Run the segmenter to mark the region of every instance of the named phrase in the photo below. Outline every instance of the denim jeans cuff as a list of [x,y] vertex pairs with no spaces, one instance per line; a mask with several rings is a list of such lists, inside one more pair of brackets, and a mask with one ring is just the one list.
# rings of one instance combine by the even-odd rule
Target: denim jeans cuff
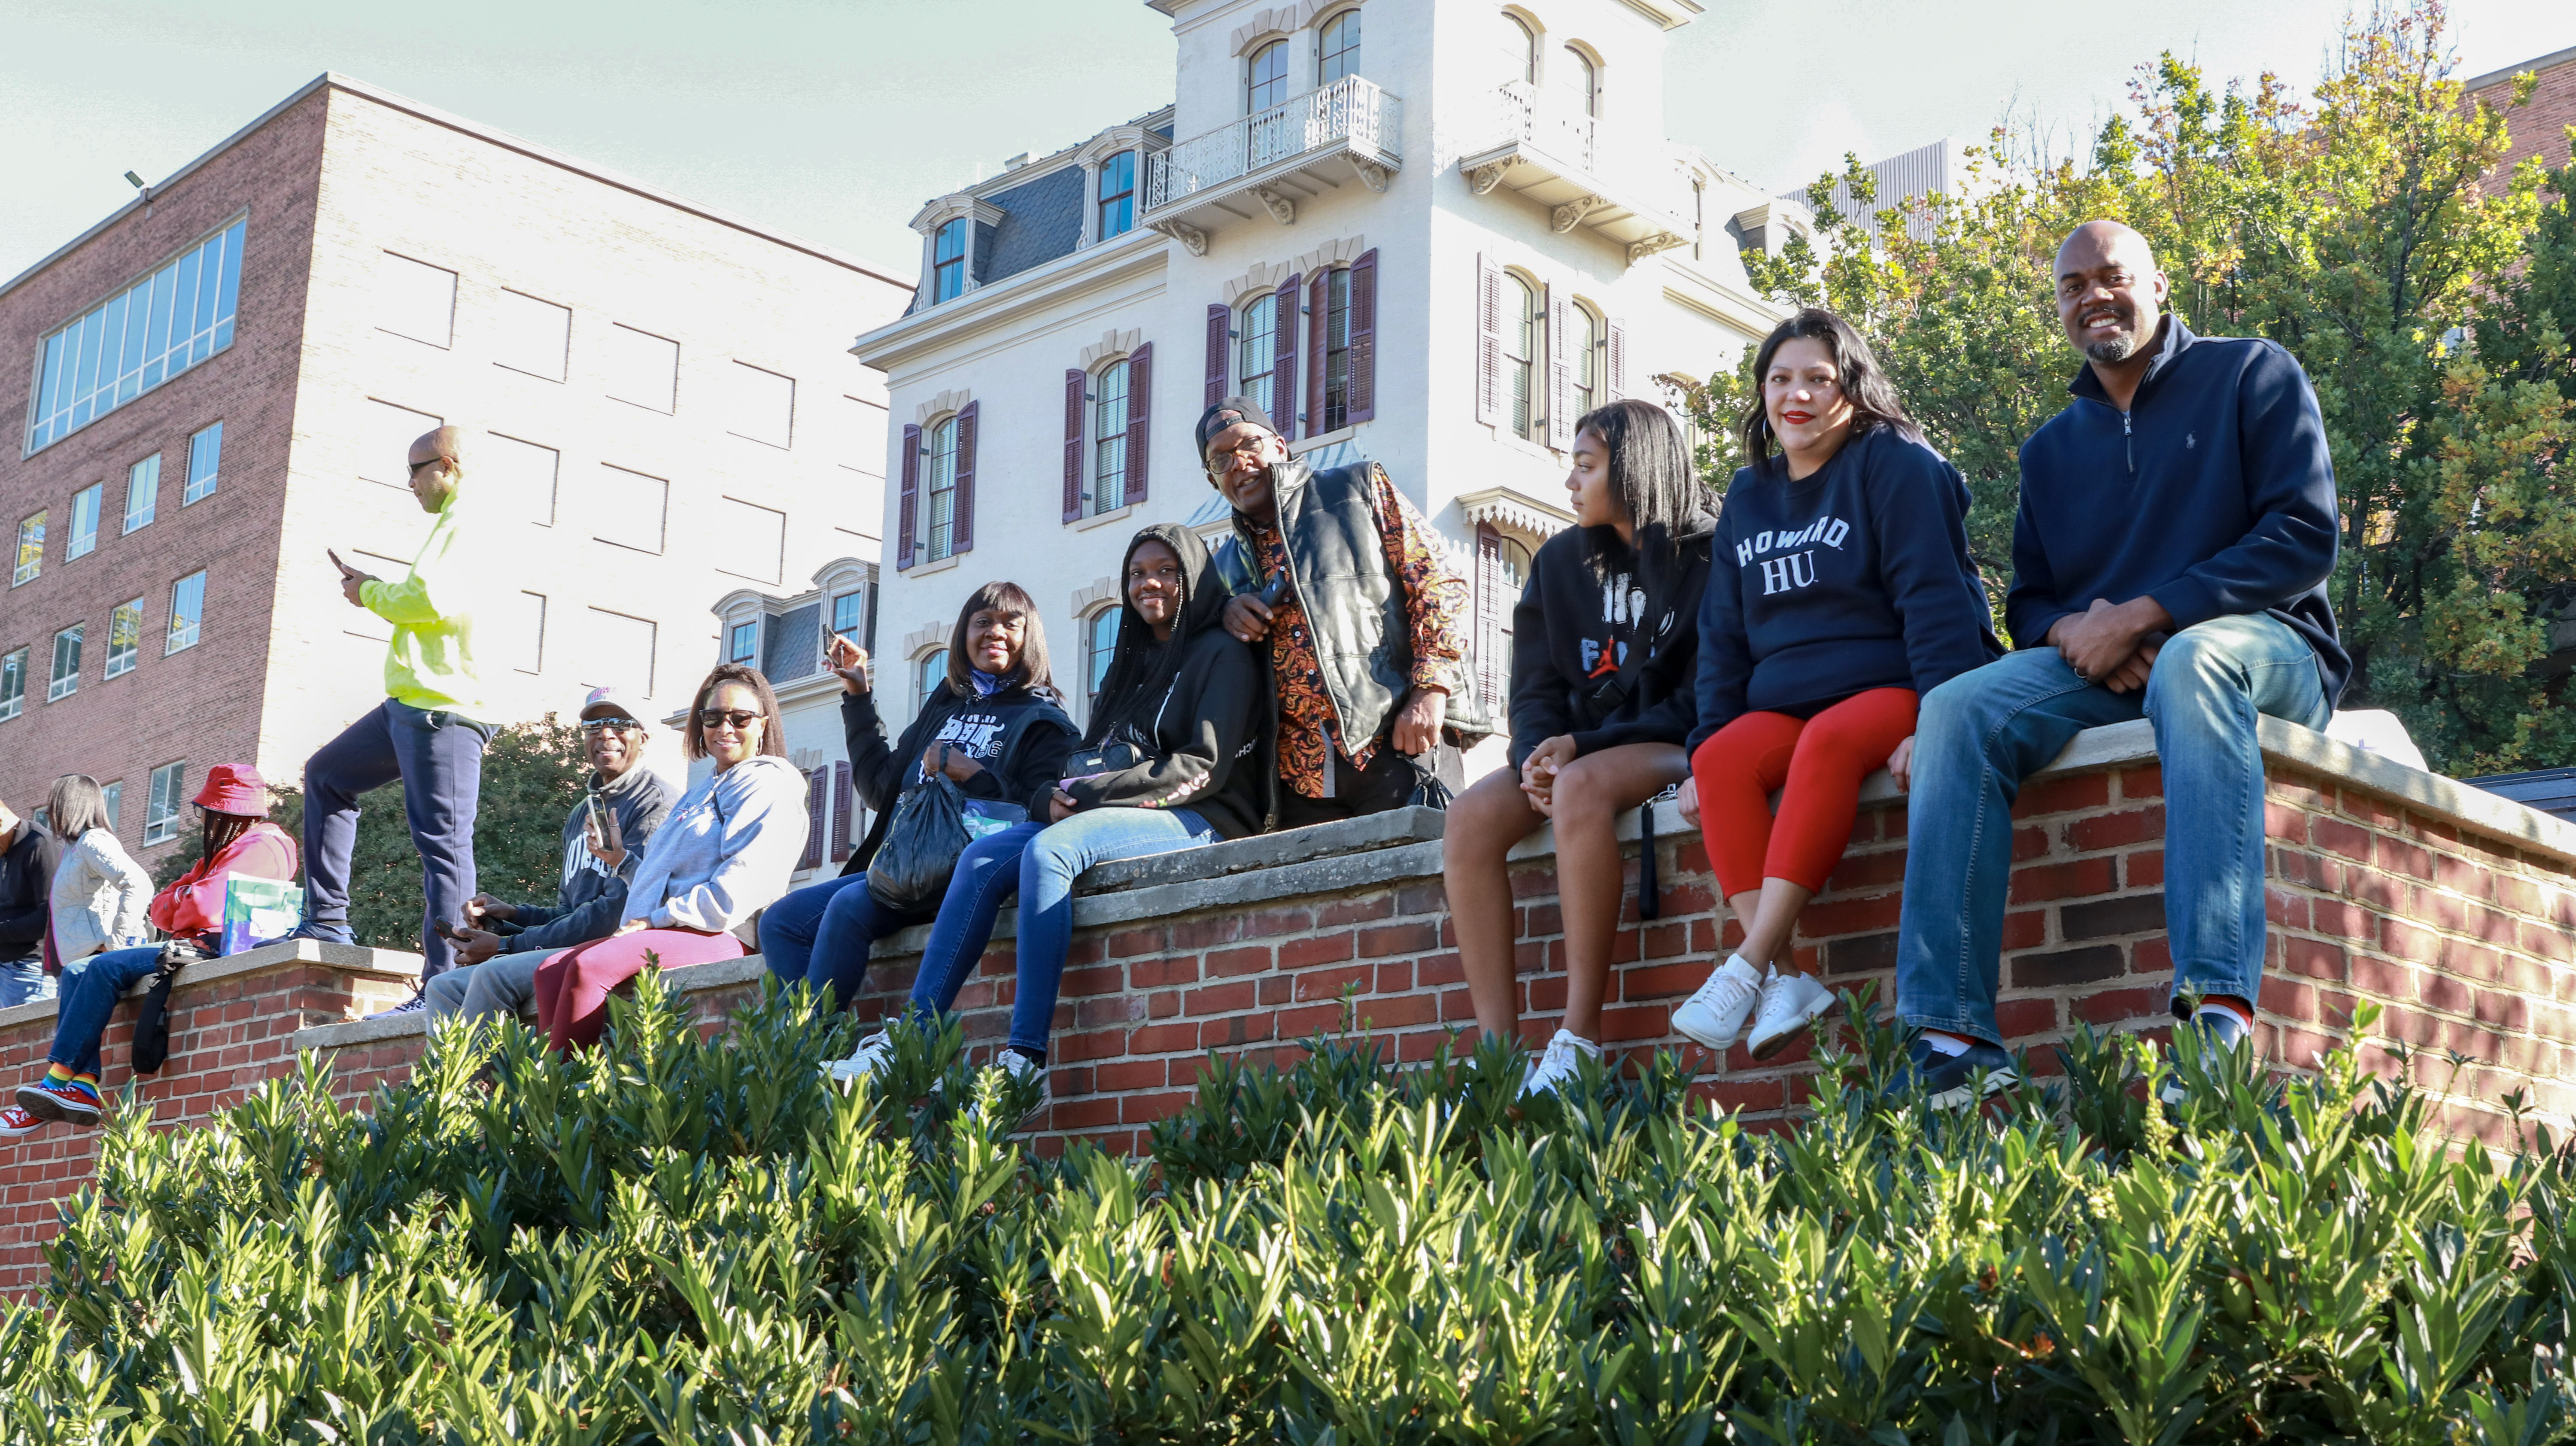
[[1982,1025],[1964,1015],[1942,1016],[1900,1010],[1897,1017],[1899,1025],[1909,1030],[1938,1029],[2000,1046],[1999,1029],[1990,1023]]

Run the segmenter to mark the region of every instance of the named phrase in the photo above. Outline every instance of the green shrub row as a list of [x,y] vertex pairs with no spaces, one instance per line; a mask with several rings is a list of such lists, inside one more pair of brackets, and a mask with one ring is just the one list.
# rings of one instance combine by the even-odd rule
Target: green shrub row
[[1870,1098],[1858,1082],[1892,1063],[1893,1035],[1864,1025],[1791,1133],[1753,1133],[1690,1097],[1679,1064],[1521,1107],[1516,1057],[1499,1051],[1399,1072],[1362,1044],[1328,1041],[1287,1072],[1212,1064],[1188,1110],[1155,1128],[1148,1156],[1033,1158],[1010,1134],[1026,1099],[957,1063],[959,1038],[906,1036],[884,1085],[834,1093],[816,1075],[852,1026],[813,1021],[801,998],[771,999],[705,1042],[647,974],[605,1050],[560,1062],[524,1030],[449,1036],[413,1081],[346,1113],[317,1063],[198,1129],[152,1132],[132,1112],[109,1131],[97,1185],[69,1205],[42,1303],[0,1318],[0,1431],[21,1442],[1296,1442],[1941,1443],[2351,1441],[2535,1446],[2572,1439],[2570,1159],[2550,1145],[2509,1157],[2445,1149],[2419,1092],[2371,1078],[2351,1044],[2313,1080],[2259,1083],[2251,1067],[2183,1054],[2195,1101],[2170,1120],[2138,1087],[2168,1064],[2134,1040],[2077,1040],[2055,1085],[1979,1118]]

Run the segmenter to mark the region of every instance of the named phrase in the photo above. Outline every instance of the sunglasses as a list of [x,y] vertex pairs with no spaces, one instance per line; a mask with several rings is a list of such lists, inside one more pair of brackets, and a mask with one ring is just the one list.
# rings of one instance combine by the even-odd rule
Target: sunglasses
[[444,457],[434,457],[423,461],[408,463],[407,475],[416,475],[420,469],[451,460]]
[[702,709],[697,716],[702,729],[711,730],[729,723],[737,732],[747,729],[752,722],[765,717],[761,712],[754,710]]
[[640,730],[643,725],[629,717],[611,716],[602,718],[581,720],[580,725],[581,730],[586,733],[595,733],[605,729],[628,730]]

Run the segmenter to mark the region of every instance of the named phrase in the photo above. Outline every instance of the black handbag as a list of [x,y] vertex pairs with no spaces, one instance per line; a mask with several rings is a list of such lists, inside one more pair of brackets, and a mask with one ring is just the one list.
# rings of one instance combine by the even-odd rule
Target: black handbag
[[168,1005],[176,977],[186,965],[206,957],[192,940],[176,939],[163,945],[149,989],[139,1007],[130,1050],[132,1072],[139,1074],[155,1074],[165,1065],[168,1054]]
[[1398,754],[1413,776],[1413,785],[1407,799],[1407,805],[1445,811],[1454,800],[1454,793],[1433,769],[1417,758]]
[[1146,756],[1143,751],[1129,742],[1112,740],[1097,747],[1078,751],[1068,757],[1060,771],[1060,778],[1067,783],[1102,774],[1123,772],[1144,763]]
[[866,888],[877,903],[901,914],[916,914],[934,909],[945,892],[959,857],[974,840],[1028,819],[1024,806],[966,797],[944,773],[934,773],[903,796],[882,843],[869,865]]

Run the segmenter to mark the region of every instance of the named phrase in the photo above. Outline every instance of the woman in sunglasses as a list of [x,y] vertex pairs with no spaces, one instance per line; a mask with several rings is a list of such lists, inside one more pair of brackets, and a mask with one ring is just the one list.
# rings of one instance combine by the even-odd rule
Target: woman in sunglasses
[[[1009,1034],[994,1063],[1022,1080],[1042,1075],[1071,934],[1073,879],[1098,862],[1171,852],[1260,832],[1273,806],[1272,715],[1258,656],[1220,625],[1228,594],[1200,537],[1186,527],[1160,524],[1134,536],[1122,564],[1123,598],[1117,636],[1082,746],[1030,821],[975,841],[960,858],[923,954],[908,1009],[926,1023],[948,1011],[982,955],[1003,901],[1018,896],[1017,977]],[[831,1070],[841,1080],[870,1073],[891,1049],[881,1032]]]
[[876,904],[866,885],[867,870],[904,795],[939,770],[969,798],[1023,806],[1031,818],[1042,818],[1079,733],[1058,702],[1035,602],[1015,583],[983,585],[966,599],[952,631],[944,678],[923,700],[912,724],[890,743],[871,684],[867,656],[844,638],[832,637],[825,660],[843,682],[842,715],[855,792],[876,818],[841,876],[803,888],[782,899],[761,918],[761,954],[784,986],[807,983],[819,997],[828,986],[834,1008],[846,1008],[862,988],[871,943],[909,925],[929,921],[935,910],[901,913]]
[[561,1053],[595,1044],[605,1026],[607,997],[652,961],[667,968],[741,957],[747,950],[732,929],[783,894],[805,846],[809,822],[805,776],[786,759],[784,731],[773,692],[761,672],[730,662],[714,669],[698,689],[685,728],[687,755],[714,764],[708,776],[688,790],[652,836],[626,894],[624,916],[610,936],[550,955],[535,971],[535,998],[540,1026]]

